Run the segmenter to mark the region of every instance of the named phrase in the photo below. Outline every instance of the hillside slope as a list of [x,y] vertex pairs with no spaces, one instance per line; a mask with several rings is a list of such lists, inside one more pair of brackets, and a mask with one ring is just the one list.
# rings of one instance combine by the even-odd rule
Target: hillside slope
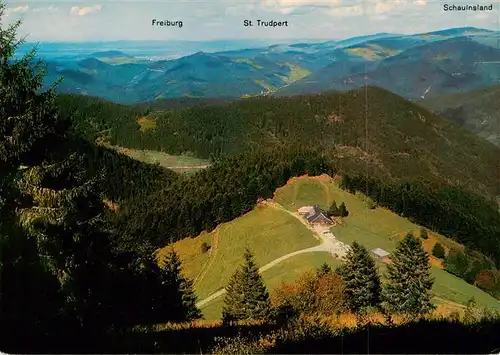
[[[220,105],[161,112],[112,104],[103,100],[74,96],[60,96],[60,104],[63,114],[71,114],[77,128],[92,140],[100,137],[112,144],[127,148],[156,150],[176,155],[191,154],[200,158],[213,159],[268,147],[284,147],[292,145],[314,146],[322,150],[329,160],[338,167],[349,171],[368,172],[373,175],[392,179],[409,178],[464,186],[470,191],[477,192],[493,200],[499,193],[497,176],[491,172],[498,171],[500,149],[453,123],[431,113],[425,109],[383,89],[369,87],[365,89],[344,93],[331,93],[280,98],[256,98]],[[141,129],[146,121],[150,129]]]
[[454,121],[474,133],[490,141],[494,144],[500,147],[500,85],[494,86],[463,93],[446,95],[420,101],[420,104],[434,112]]
[[123,64],[113,64],[114,57],[93,56],[77,61],[48,62],[47,73],[44,83],[48,87],[61,75],[64,79],[57,89],[61,93],[68,93],[97,96],[121,103],[139,103],[158,99],[188,97],[212,98],[237,97],[248,94],[256,94],[279,87],[299,79],[310,72],[295,64],[259,57],[251,60],[246,58],[231,58],[223,55],[199,52],[179,59],[143,63],[134,61],[130,58]]
[[[409,231],[418,232],[419,226],[383,208],[368,209],[359,197],[340,189],[330,177],[324,175],[317,177],[303,176],[289,180],[286,185],[276,190],[273,199],[275,203],[264,203],[257,206],[254,210],[231,222],[223,224],[210,233],[203,233],[197,237],[176,242],[173,247],[180,255],[183,261],[185,275],[195,280],[195,291],[201,301],[225,287],[230,277],[242,260],[242,255],[245,247],[250,247],[256,256],[256,260],[260,267],[289,253],[316,245],[318,241],[314,238],[313,232],[302,225],[299,218],[290,217],[301,206],[316,203],[325,208],[333,201],[344,201],[350,213],[341,225],[332,228],[334,235],[342,242],[350,244],[354,241],[358,241],[370,249],[380,247],[392,253],[397,242]],[[474,297],[479,306],[500,310],[500,302],[481,290],[444,271],[441,260],[431,256],[432,273],[435,278],[435,283],[433,288],[434,300],[437,304],[445,303],[454,305],[455,309],[467,303],[470,298]],[[283,281],[290,282],[299,277],[301,272],[315,269],[323,261],[335,266],[340,265],[341,261],[326,251],[318,251],[296,255],[284,260],[261,273],[271,291]],[[429,254],[435,243],[439,242],[448,250],[452,248],[462,248],[459,244],[436,233],[429,232],[429,239],[422,241],[425,249]],[[202,309],[208,320],[220,318],[223,297],[219,296],[203,304]],[[212,247],[205,254],[200,248],[203,241]],[[377,262],[381,272],[385,271],[385,263]],[[166,246],[162,252],[171,248]],[[284,209],[276,208],[283,205]]]
[[153,43],[147,41],[140,43],[101,43],[101,51],[95,52],[96,48],[89,52],[86,43],[77,44],[83,50],[77,55],[66,45],[50,44],[41,54],[48,62],[48,74],[44,86],[49,87],[58,76],[65,78],[58,88],[59,93],[72,93],[102,97],[117,102],[130,104],[166,98],[192,97],[207,98],[231,97],[236,98],[274,93],[278,96],[334,90],[343,91],[350,90],[367,84],[382,87],[410,99],[418,99],[422,96],[437,95],[482,87],[495,84],[498,79],[495,63],[499,54],[498,44],[499,32],[469,27],[464,27],[411,35],[380,33],[337,41],[331,40],[325,42],[260,45],[255,46],[248,41],[240,41],[236,47],[199,42]]
[[[310,76],[278,90],[275,94],[280,96],[303,93],[310,88],[316,92],[328,90],[337,90],[341,91],[350,90],[367,85],[382,87],[409,99],[415,99],[477,89],[494,84],[498,78],[498,71],[493,63],[500,58],[500,49],[480,42],[468,36],[459,36],[435,41],[426,42],[416,45],[409,45],[409,39],[405,39],[406,48],[401,45],[392,47],[387,42],[394,39],[389,39],[384,42],[367,43],[351,48],[349,54],[359,56],[359,65],[354,62],[335,62],[319,70]],[[338,70],[338,66],[347,68],[349,70]],[[347,50],[342,49],[340,53],[344,54]]]

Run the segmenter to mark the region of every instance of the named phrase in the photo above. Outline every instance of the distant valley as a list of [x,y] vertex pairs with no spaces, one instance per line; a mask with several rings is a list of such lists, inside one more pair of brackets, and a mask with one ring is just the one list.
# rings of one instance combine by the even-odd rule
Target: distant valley
[[[96,96],[120,103],[133,104],[162,99],[183,98],[229,98],[238,99],[261,95],[286,96],[307,93],[316,93],[333,90],[346,91],[369,85],[381,87],[411,100],[419,100],[477,89],[498,84],[500,77],[497,63],[500,58],[500,51],[497,42],[500,37],[500,32],[466,27],[421,34],[407,35],[383,33],[337,41],[262,45],[258,42],[222,45],[198,44],[198,52],[193,53],[193,44],[164,42],[170,56],[158,59],[162,42],[146,45],[141,49],[117,50],[119,44],[111,44],[90,47],[97,52],[73,53],[67,50],[64,55],[58,57],[56,43],[49,51],[46,46],[40,54],[47,62],[49,72],[44,83],[47,87],[59,77],[65,78],[58,88],[60,92]],[[146,56],[148,49],[155,55]],[[221,48],[229,48],[221,51],[210,51]]]

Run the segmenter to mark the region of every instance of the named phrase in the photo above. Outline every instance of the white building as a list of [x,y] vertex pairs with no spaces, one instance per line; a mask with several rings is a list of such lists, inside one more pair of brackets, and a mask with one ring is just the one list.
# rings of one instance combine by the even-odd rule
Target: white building
[[387,257],[391,254],[390,253],[380,248],[376,248],[376,249],[371,250],[371,253],[376,257],[380,259],[382,259]]
[[303,216],[307,216],[313,214],[315,211],[314,206],[304,206],[298,209],[299,214]]

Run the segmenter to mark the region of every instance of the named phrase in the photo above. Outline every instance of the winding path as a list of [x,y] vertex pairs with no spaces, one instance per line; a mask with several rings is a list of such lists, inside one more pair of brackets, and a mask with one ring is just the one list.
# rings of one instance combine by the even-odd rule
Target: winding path
[[[337,240],[333,234],[329,230],[328,226],[311,226],[299,215],[285,209],[284,207],[273,201],[266,201],[264,203],[272,207],[285,211],[295,217],[309,229],[313,232],[314,236],[322,242],[319,245],[289,253],[273,260],[259,269],[260,274],[261,273],[271,268],[285,260],[300,254],[314,252],[329,252],[335,257],[343,257],[345,254],[348,247],[347,245]],[[216,299],[225,293],[225,289],[221,289],[197,303],[196,306],[199,308]]]

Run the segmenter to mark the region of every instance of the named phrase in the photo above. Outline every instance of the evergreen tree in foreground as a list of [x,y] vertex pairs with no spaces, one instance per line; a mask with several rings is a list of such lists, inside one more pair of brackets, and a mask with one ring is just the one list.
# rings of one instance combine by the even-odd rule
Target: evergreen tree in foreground
[[344,282],[345,287],[346,301],[348,308],[354,312],[358,312],[364,308],[378,306],[381,300],[381,285],[375,262],[364,246],[354,242],[348,251],[343,265],[337,270]]
[[39,164],[45,160],[47,151],[58,148],[58,137],[65,131],[66,123],[58,116],[54,106],[54,91],[38,94],[42,79],[39,64],[32,65],[34,57],[34,51],[15,61],[13,59],[16,49],[23,42],[16,39],[16,32],[20,25],[19,21],[5,28],[1,22],[5,14],[5,4],[0,0],[0,254],[0,330],[2,334],[3,346],[2,350],[8,352],[22,352],[15,349],[8,349],[9,345],[27,345],[24,339],[29,338],[31,343],[44,336],[57,333],[64,327],[61,311],[63,306],[64,298],[60,291],[57,279],[47,268],[39,254],[37,240],[27,233],[19,226],[17,212],[22,205],[22,194],[18,186],[19,177],[30,167]]
[[192,280],[185,278],[181,272],[181,261],[177,253],[172,248],[163,260],[163,278],[166,284],[173,288],[173,293],[177,299],[169,304],[179,306],[178,320],[184,320],[189,321],[202,318],[202,313],[196,306],[196,301],[197,299],[193,289],[193,284]]
[[429,256],[423,248],[419,239],[410,232],[406,235],[404,239],[398,243],[396,250],[393,254],[392,258],[392,264],[388,264],[387,268],[388,274],[388,282],[385,287],[383,294],[384,302],[388,310],[396,313],[412,315],[422,315],[430,312],[435,308],[431,302],[431,296],[430,292],[434,281],[430,274]]
[[[109,229],[98,181],[106,179],[104,168],[102,174],[89,169],[88,164],[92,159],[92,152],[82,151],[78,139],[71,134],[69,121],[60,117],[54,90],[42,91],[44,72],[34,61],[35,51],[20,59],[12,58],[19,43],[16,39],[17,23],[6,29],[0,27],[0,269],[0,330],[3,336],[3,350],[14,353],[36,352],[47,353],[59,353],[58,346],[69,346],[74,350],[85,352],[81,347],[92,343],[87,335],[102,335],[111,330],[141,324],[186,320],[197,317],[191,285],[179,276],[180,269],[178,259],[166,263],[172,266],[161,271],[152,255],[152,248],[125,250],[122,236]],[[0,0],[0,18],[5,10]]]
[[268,291],[258,270],[252,254],[248,248],[244,253],[244,263],[232,276],[226,289],[223,311],[223,321],[234,321],[251,319],[256,320],[260,320],[267,319],[271,313],[271,305]]

